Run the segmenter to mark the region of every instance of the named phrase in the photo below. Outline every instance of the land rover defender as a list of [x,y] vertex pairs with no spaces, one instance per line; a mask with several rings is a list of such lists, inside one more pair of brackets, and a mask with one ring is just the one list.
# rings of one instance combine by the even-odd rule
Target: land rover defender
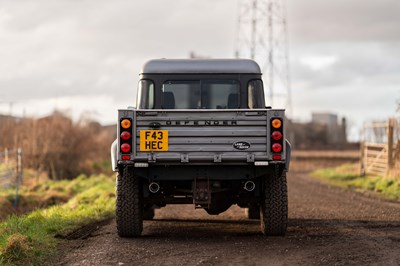
[[260,68],[255,61],[244,59],[211,59],[177,60],[161,59],[148,61],[143,67],[140,73],[136,107],[118,110],[117,138],[111,149],[113,170],[117,172],[117,180],[116,221],[118,234],[122,237],[133,237],[141,235],[143,227],[143,219],[153,219],[155,208],[160,208],[170,204],[193,204],[194,208],[201,208],[211,215],[216,215],[225,211],[234,203],[245,209],[249,219],[260,219],[262,234],[267,235],[284,235],[287,228],[288,206],[286,174],[289,169],[291,147],[285,137],[285,111],[265,106],[264,91]]

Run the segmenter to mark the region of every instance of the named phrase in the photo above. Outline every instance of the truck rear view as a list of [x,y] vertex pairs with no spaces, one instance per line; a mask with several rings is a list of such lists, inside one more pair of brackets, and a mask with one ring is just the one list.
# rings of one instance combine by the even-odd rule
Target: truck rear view
[[118,234],[123,237],[132,237],[141,235],[144,219],[153,219],[154,209],[163,207],[169,204],[193,204],[195,208],[203,209],[212,216],[226,211],[231,205],[236,204],[246,210],[247,218],[260,220],[262,232],[266,235],[284,235],[287,227],[287,196],[286,173],[289,167],[290,155],[290,146],[285,139],[285,117],[284,110],[277,110],[265,107],[261,72],[255,61],[234,59],[230,60],[151,60],[145,64],[140,75],[137,103],[137,109],[118,110],[118,136],[112,147],[113,170],[117,172],[117,198],[116,215]]

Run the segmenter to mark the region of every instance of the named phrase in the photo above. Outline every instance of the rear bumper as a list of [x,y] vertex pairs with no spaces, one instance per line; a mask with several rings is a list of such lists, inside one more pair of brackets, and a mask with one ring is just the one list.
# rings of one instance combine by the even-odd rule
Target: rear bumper
[[[133,171],[135,175],[149,180],[150,181],[172,181],[176,180],[182,181],[186,180],[191,181],[197,178],[205,178],[211,180],[249,180],[272,174],[275,167],[274,165],[262,166],[257,167],[253,165],[248,166],[234,165],[153,165],[150,167],[146,167],[134,168]],[[281,165],[282,169],[284,166],[284,162],[276,162],[275,164]]]

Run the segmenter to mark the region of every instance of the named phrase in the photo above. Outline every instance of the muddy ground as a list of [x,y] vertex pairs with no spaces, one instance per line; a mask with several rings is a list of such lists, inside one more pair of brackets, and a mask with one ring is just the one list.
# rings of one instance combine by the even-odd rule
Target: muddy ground
[[296,167],[289,175],[289,223],[288,232],[285,237],[265,237],[261,235],[259,221],[246,219],[243,210],[235,206],[219,216],[209,216],[204,210],[194,210],[192,205],[171,206],[158,210],[154,221],[145,221],[143,236],[139,238],[127,239],[118,238],[114,219],[95,225],[89,226],[78,232],[73,239],[64,240],[60,248],[60,256],[53,259],[52,264],[61,265],[400,265],[400,203],[381,200],[373,197],[327,185],[309,176],[308,171],[301,169],[301,165]]

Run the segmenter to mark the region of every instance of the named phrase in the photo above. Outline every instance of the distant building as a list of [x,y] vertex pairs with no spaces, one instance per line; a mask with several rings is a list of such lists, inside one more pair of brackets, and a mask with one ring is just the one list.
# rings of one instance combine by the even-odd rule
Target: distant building
[[10,123],[20,122],[22,119],[23,118],[19,117],[7,115],[0,114],[0,127],[8,127]]
[[342,117],[342,120],[340,124],[338,122],[338,117],[336,114],[328,113],[312,113],[312,122],[313,124],[317,124],[325,126],[327,130],[327,142],[331,144],[340,144],[347,143],[346,132],[346,119]]
[[316,150],[323,149],[345,149],[350,147],[346,137],[346,120],[344,117],[339,124],[338,117],[336,114],[328,113],[312,113],[312,120],[308,122],[298,122],[288,119],[287,118],[286,130],[288,139],[294,149],[312,149]]

